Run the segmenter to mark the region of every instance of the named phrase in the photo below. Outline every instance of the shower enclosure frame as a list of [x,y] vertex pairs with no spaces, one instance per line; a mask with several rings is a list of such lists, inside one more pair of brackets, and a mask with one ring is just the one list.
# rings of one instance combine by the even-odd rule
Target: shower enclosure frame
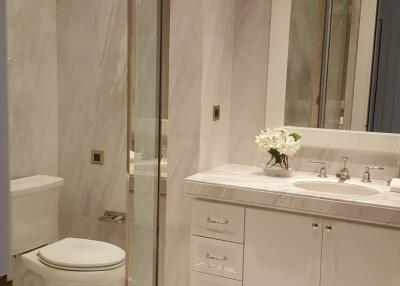
[[5,9],[6,4],[4,0],[0,0],[0,135],[0,214],[0,276],[0,283],[3,276],[9,274],[10,230],[9,193],[9,152],[8,119],[8,106],[7,73],[7,33]]
[[[170,0],[155,0],[157,3],[157,32],[156,41],[157,49],[156,70],[157,78],[155,84],[156,88],[155,113],[156,142],[153,143],[156,148],[157,169],[155,178],[157,190],[154,194],[154,208],[153,235],[154,241],[152,257],[152,268],[153,277],[151,285],[141,285],[146,286],[153,286],[162,285],[163,269],[162,257],[163,247],[160,250],[160,244],[163,244],[163,237],[160,237],[160,196],[166,196],[166,192],[160,192],[161,176],[161,165],[162,131],[163,125],[162,115],[167,113],[168,105],[168,81],[169,27],[169,18]],[[127,94],[128,98],[127,111],[127,148],[127,183],[128,187],[127,198],[127,213],[126,246],[127,257],[125,282],[127,286],[130,274],[129,270],[135,267],[135,263],[130,254],[133,247],[132,242],[134,234],[134,227],[132,227],[134,207],[133,203],[135,194],[134,183],[134,177],[130,175],[130,151],[135,151],[134,143],[136,140],[136,133],[132,134],[132,123],[131,116],[135,116],[132,106],[136,106],[137,92],[135,87],[137,78],[136,75],[137,62],[136,57],[137,50],[136,25],[136,0],[127,0],[127,17],[128,21],[127,33],[128,37],[127,42],[128,53],[127,58]]]

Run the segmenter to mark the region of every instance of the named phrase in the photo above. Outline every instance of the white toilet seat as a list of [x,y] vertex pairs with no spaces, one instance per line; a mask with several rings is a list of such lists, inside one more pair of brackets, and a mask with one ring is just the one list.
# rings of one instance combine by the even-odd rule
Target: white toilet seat
[[66,238],[57,242],[44,247],[39,250],[38,253],[39,260],[46,265],[57,269],[73,271],[102,271],[114,269],[119,267],[125,263],[125,252],[118,247],[104,242],[83,239],[71,238]]
[[[30,286],[69,286],[73,285],[80,286],[124,286],[125,282],[125,252],[121,249],[115,246],[105,243],[95,241],[74,239],[66,239],[43,247],[21,255],[21,258],[26,270],[26,277],[30,275],[29,273],[34,273],[41,282],[27,284]],[[85,246],[90,245],[83,249],[89,252],[97,247],[91,248],[91,246],[104,247],[103,252],[103,260],[95,260],[95,256],[87,256],[81,255],[83,250],[78,248],[72,251],[67,247],[72,245]],[[66,254],[67,250],[69,255],[64,255],[62,260],[57,255]],[[75,263],[72,259],[74,255],[79,256]],[[64,247],[63,251],[57,252],[58,249]],[[45,262],[40,256],[50,261]]]

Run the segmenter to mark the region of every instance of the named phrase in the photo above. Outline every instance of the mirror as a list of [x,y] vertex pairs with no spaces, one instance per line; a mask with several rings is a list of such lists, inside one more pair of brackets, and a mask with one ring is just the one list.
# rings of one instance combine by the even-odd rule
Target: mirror
[[[399,54],[400,46],[400,1],[392,0],[292,0],[286,9],[289,14],[287,24],[288,47],[285,62],[287,66],[284,86],[284,103],[279,103],[284,114],[282,125],[289,126],[397,133],[400,133],[400,103],[398,72],[400,68]],[[277,108],[279,102],[270,98],[267,104],[267,114],[273,114],[268,109]],[[271,15],[272,32],[275,17]],[[274,52],[270,44],[270,59]],[[272,33],[270,41],[275,41]],[[280,19],[280,28],[282,30],[282,20]],[[269,75],[268,84],[272,81]]]

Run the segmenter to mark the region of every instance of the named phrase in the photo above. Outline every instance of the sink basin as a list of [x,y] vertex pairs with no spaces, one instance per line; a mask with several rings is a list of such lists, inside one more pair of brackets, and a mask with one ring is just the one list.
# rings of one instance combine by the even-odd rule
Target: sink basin
[[327,193],[349,195],[365,196],[369,196],[374,195],[380,193],[372,187],[362,185],[350,182],[339,183],[338,181],[309,180],[301,180],[303,181],[298,181],[292,184],[295,186],[308,191],[314,191],[318,192]]

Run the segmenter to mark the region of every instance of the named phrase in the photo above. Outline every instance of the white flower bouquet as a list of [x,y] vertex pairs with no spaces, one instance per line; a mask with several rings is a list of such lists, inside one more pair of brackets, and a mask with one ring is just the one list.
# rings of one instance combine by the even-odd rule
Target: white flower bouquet
[[267,162],[265,167],[270,168],[278,165],[285,171],[289,171],[289,157],[292,157],[300,148],[300,142],[301,136],[296,133],[289,133],[286,129],[282,128],[275,128],[273,129],[262,130],[260,134],[256,136],[255,143],[258,144],[260,150],[266,154],[271,155],[271,159]]

